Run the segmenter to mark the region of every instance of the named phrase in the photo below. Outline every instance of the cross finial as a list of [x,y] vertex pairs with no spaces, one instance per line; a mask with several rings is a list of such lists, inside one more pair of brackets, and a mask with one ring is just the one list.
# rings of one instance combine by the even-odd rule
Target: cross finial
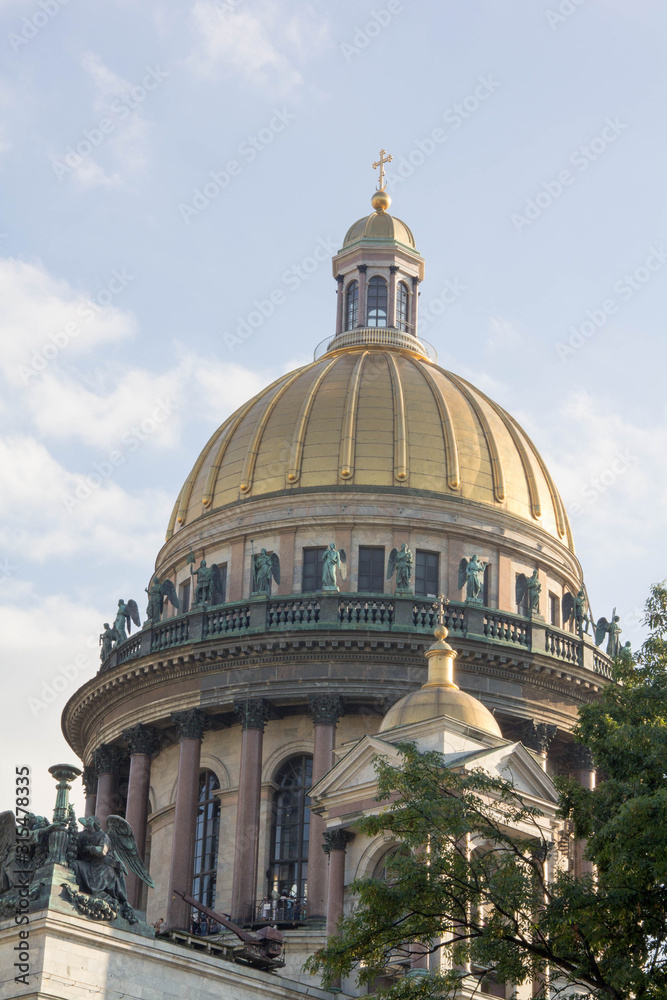
[[439,594],[437,599],[432,606],[437,614],[437,624],[441,626],[445,624],[445,617],[446,609],[450,603],[448,598],[445,598],[443,594]]
[[391,162],[393,158],[392,155],[387,155],[385,150],[381,148],[380,155],[380,159],[373,164],[373,169],[377,169],[379,167],[380,171],[378,187],[377,191],[384,191],[386,186],[384,168],[384,164]]

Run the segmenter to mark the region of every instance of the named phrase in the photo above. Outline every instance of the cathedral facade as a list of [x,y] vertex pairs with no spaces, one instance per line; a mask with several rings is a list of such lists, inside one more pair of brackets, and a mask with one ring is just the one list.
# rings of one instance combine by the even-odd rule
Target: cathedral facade
[[[149,585],[148,621],[129,635],[124,628],[134,609],[123,601],[108,635],[100,672],[73,695],[63,712],[63,733],[83,765],[87,816],[125,816],[155,885],[150,890],[133,874],[127,879],[130,903],[173,934],[157,944],[176,954],[201,926],[200,914],[182,894],[252,930],[272,922],[284,932],[289,989],[317,988],[301,966],[354,902],[347,888],[355,877],[380,872],[392,843],[355,836],[355,819],[373,807],[372,758],[405,737],[439,749],[493,750],[543,806],[551,837],[561,844],[562,863],[580,871],[585,862],[556,819],[551,775],[574,772],[589,788],[595,780],[590,761],[570,736],[579,709],[610,678],[610,661],[587,634],[584,583],[564,505],[537,447],[509,414],[468,381],[438,366],[435,350],[419,336],[419,293],[426,269],[409,226],[388,213],[389,199],[381,184],[372,201],[373,211],[352,225],[332,263],[338,301],[329,336],[316,347],[314,361],[276,380],[232,414],[206,443],[179,493]],[[444,624],[456,656],[456,675],[431,676],[434,629]],[[271,995],[270,975],[253,972],[255,995]]]

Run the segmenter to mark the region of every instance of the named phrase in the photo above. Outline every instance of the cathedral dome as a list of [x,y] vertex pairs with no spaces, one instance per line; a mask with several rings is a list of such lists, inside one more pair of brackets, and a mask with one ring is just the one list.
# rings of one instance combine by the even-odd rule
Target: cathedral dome
[[397,243],[414,251],[416,246],[413,234],[409,227],[401,220],[384,211],[376,211],[354,223],[347,232],[343,244],[343,250],[362,241],[366,243]]
[[[563,504],[542,458],[523,430],[506,411],[461,377],[444,370],[422,354],[417,339],[386,330],[355,330],[351,345],[347,334],[331,340],[328,351],[318,360],[279,378],[232,414],[213,435],[198,458],[179,495],[172,514],[167,537],[213,511],[264,496],[288,495],[294,491],[365,492],[427,496],[508,514],[541,529],[573,550],[571,535]],[[409,339],[414,346],[397,347]]]

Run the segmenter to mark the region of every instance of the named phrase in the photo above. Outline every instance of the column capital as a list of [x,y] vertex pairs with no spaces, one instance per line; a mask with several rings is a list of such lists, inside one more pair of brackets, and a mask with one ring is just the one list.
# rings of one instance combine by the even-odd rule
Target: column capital
[[413,276],[412,279],[412,284],[414,288],[416,288],[420,282],[421,279],[417,276]]
[[328,855],[333,851],[345,851],[347,843],[353,839],[355,835],[346,829],[341,828],[334,830],[325,832],[323,835],[324,842],[322,846],[323,851]]
[[336,277],[338,284],[342,286],[345,280],[344,275],[340,274]]
[[390,265],[389,270],[391,274],[393,274],[397,273],[400,269],[398,265]]
[[522,724],[521,731],[521,741],[530,749],[539,753],[546,754],[549,746],[557,732],[557,726],[544,723],[536,723],[532,720],[527,720]]
[[150,756],[159,748],[159,737],[157,731],[154,727],[144,725],[140,723],[133,727],[124,730],[121,735],[127,741],[130,757],[139,754]]
[[209,721],[205,713],[201,709],[193,708],[172,713],[171,720],[177,730],[179,741],[187,739],[192,739],[201,740],[205,731],[208,727]]
[[258,729],[263,732],[266,724],[269,720],[276,717],[276,714],[272,704],[266,699],[262,698],[259,698],[246,701],[234,703],[234,710],[240,721],[243,730],[254,729]]
[[93,752],[93,764],[97,775],[106,774],[117,775],[119,770],[127,755],[123,749],[117,746],[110,744],[102,744]]
[[339,719],[344,713],[344,704],[341,696],[323,692],[323,693],[309,696],[308,705],[309,712],[312,716],[314,725],[336,725]]
[[82,773],[82,783],[87,797],[95,794],[97,781],[97,772],[94,765],[91,764],[84,766]]
[[367,271],[367,265],[365,264],[359,264],[361,265],[357,265],[357,269],[360,273],[365,274]]
[[569,766],[576,770],[594,770],[593,758],[590,749],[584,745],[575,743],[570,745],[567,752]]

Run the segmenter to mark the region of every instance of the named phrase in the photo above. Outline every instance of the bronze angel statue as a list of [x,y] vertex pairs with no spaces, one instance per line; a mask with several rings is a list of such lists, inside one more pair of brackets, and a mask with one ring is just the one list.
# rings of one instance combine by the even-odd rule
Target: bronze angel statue
[[331,542],[322,555],[323,570],[322,571],[322,586],[324,590],[338,590],[337,581],[337,570],[340,569],[342,579],[346,579],[347,573],[347,559],[345,549],[336,549],[335,543]]
[[175,609],[179,610],[179,600],[173,582],[167,578],[161,583],[157,574],[152,579],[149,588],[144,588],[148,596],[148,603],[146,613],[147,620],[156,623],[160,621],[162,614],[165,600],[168,600]]
[[562,618],[564,627],[574,620],[577,633],[581,636],[585,633],[588,634],[590,621],[590,610],[588,604],[588,599],[584,588],[582,586],[575,597],[567,590],[562,599]]
[[272,577],[278,585],[280,583],[280,561],[278,555],[274,552],[269,552],[263,547],[260,553],[253,556],[253,571],[252,592],[256,594],[270,594],[271,590]]
[[536,568],[530,577],[526,577],[523,573],[518,575],[516,579],[516,603],[520,607],[526,603],[529,610],[538,614],[540,609],[540,602],[541,584],[538,577],[538,571]]
[[458,584],[460,589],[466,588],[466,601],[479,603],[483,603],[484,581],[484,573],[488,563],[480,559],[477,554],[473,554],[469,560],[464,557],[459,564],[459,573]]
[[125,876],[131,872],[153,889],[154,884],[139,854],[132,828],[123,817],[111,814],[106,821],[106,833],[102,829],[99,818],[92,816],[78,819],[84,829],[78,834],[78,855],[72,866],[76,880],[81,891],[97,898],[106,899],[120,904],[122,915],[133,924],[137,919],[127,900]]
[[198,568],[194,570],[195,555],[192,549],[188,556],[187,561],[190,567],[190,575],[197,578],[194,587],[194,598],[191,608],[222,604],[224,595],[224,584],[220,568],[216,563],[209,567],[203,555]]
[[133,600],[130,600],[126,603],[123,598],[118,600],[118,608],[114,622],[114,628],[117,644],[127,639],[128,635],[131,631],[131,621],[139,628],[141,625],[137,603]]
[[606,618],[602,617],[597,621],[595,628],[595,639],[596,645],[600,646],[606,634],[608,637],[606,652],[610,657],[615,658],[619,656],[621,648],[620,636],[622,631],[618,623],[621,619],[616,613],[616,609],[614,607],[610,623]]
[[413,560],[413,555],[406,543],[403,543],[400,550],[393,548],[390,553],[389,557],[387,575],[388,581],[396,572],[396,586],[397,592],[409,592],[412,572]]

